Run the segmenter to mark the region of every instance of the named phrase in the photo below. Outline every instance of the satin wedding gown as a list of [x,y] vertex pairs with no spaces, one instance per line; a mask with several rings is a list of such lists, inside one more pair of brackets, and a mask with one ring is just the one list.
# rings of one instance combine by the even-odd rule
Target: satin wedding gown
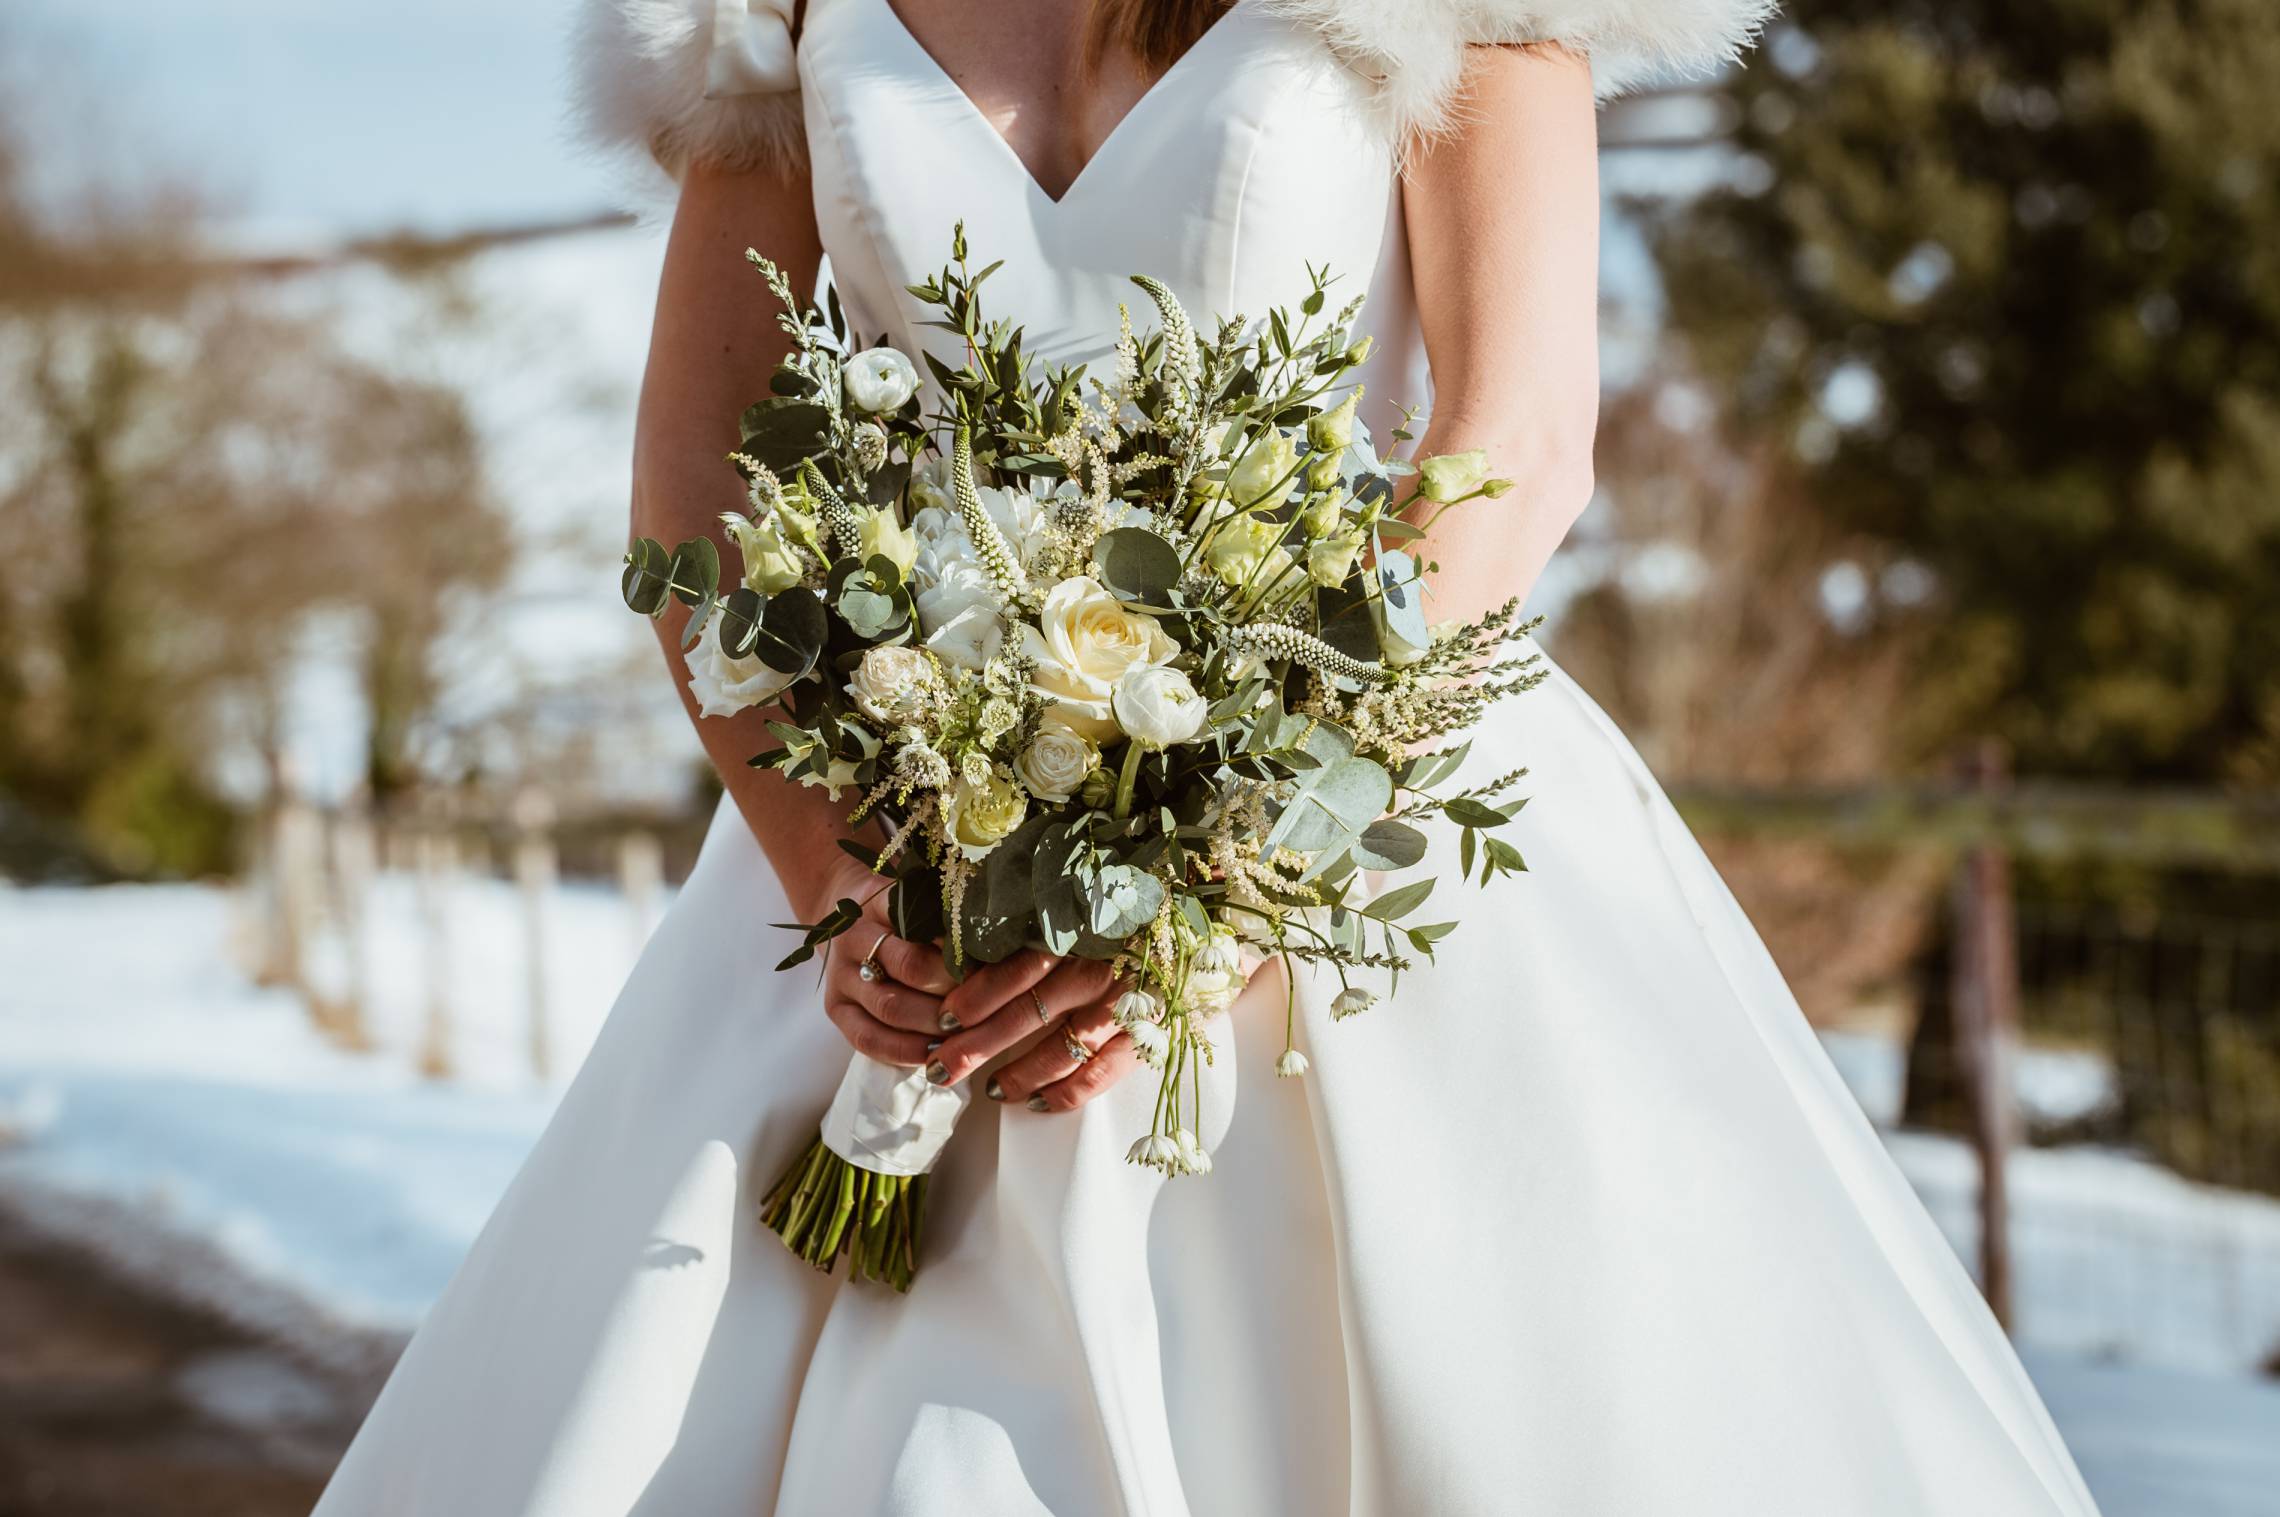
[[[733,809],[719,811],[699,861],[543,1138],[409,1349],[318,1509],[322,1517],[706,1517],[847,1514],[1542,1514],[1547,1517],[1902,1517],[2092,1513],[2091,1499],[2007,1343],[1824,1058],[1765,950],[1631,748],[1584,694],[1558,674],[1477,734],[1478,770],[1532,766],[1531,805],[1511,832],[1533,873],[1450,896],[1465,924],[1388,1005],[1331,1026],[1325,985],[1299,987],[1309,1076],[1277,1082],[1281,994],[1257,987],[1226,1021],[1203,1132],[1217,1172],[1169,1182],[1122,1159],[1146,1121],[1154,1082],[1138,1077],[1071,1117],[973,1104],[938,1168],[926,1259],[908,1298],[815,1275],[754,1222],[755,1197],[814,1126],[849,1057],[804,972],[777,975],[785,897]],[[1308,259],[1371,288],[1372,399],[1427,399],[1391,152],[1364,107],[1369,80],[1278,8],[1243,0],[1158,82],[1056,202],[881,0],[810,0],[795,61],[817,211],[836,287],[856,327],[911,349],[941,342],[902,287],[939,267],[961,216],[979,259],[1007,260],[985,293],[1053,361],[1101,357],[1135,270],[1164,277],[1196,313],[1259,313],[1302,292]],[[734,67],[766,67],[775,32],[744,36]],[[767,22],[769,5],[728,0],[737,24]]]

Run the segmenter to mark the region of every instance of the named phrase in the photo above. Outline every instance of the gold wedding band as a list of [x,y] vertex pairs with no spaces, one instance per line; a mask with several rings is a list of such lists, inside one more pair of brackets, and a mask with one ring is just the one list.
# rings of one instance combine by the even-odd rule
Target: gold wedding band
[[1027,993],[1031,1001],[1034,1013],[1040,1024],[1049,1024],[1052,1019],[1051,1013],[1035,988],[1030,988]]
[[1086,1046],[1067,1023],[1062,1023],[1061,1034],[1064,1047],[1075,1064],[1081,1064],[1093,1057],[1093,1050]]
[[866,983],[878,983],[887,978],[886,971],[877,956],[880,947],[892,936],[892,932],[882,932],[875,941],[872,948],[858,966],[859,977]]

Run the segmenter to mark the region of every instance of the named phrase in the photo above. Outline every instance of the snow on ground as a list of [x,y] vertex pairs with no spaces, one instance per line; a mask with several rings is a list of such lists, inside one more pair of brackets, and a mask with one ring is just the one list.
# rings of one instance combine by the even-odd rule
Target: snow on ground
[[[70,1198],[92,1242],[125,1249],[136,1218],[208,1245],[262,1287],[312,1301],[349,1328],[406,1331],[443,1286],[544,1123],[561,1083],[589,1045],[647,930],[613,891],[570,884],[548,898],[545,989],[557,1070],[547,1082],[528,1073],[529,960],[516,893],[498,881],[462,876],[448,886],[441,946],[424,928],[415,882],[387,875],[376,884],[364,947],[373,1051],[350,1053],[319,1034],[294,996],[251,986],[235,958],[248,921],[230,893],[202,886],[0,889],[0,1195]],[[2280,1388],[2241,1374],[2280,1341],[2280,1203],[2199,1187],[2126,1155],[2065,1149],[2019,1154],[2014,1174],[2020,1325],[2036,1375],[2110,1517],[2270,1517],[2280,1480]],[[1967,1150],[1947,1138],[1891,1133],[1893,1153],[1951,1239],[1969,1257],[1975,1177]],[[449,1006],[454,1079],[429,1081],[416,1072],[436,986]],[[1838,1056],[1875,1112],[1877,1055],[1856,1045]],[[336,977],[352,957],[338,939],[319,944],[321,966]],[[2078,1074],[2052,1082],[2059,1105],[2096,1084]]]

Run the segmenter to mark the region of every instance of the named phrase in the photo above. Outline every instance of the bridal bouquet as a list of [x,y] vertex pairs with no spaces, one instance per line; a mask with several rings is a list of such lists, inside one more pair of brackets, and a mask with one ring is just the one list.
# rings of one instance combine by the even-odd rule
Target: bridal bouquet
[[[954,973],[1030,946],[1109,961],[1124,985],[1114,1016],[1162,1080],[1151,1123],[1128,1157],[1173,1175],[1211,1168],[1194,1131],[1215,1016],[1243,989],[1245,951],[1324,966],[1340,980],[1334,1015],[1364,1011],[1376,998],[1356,980],[1398,974],[1457,925],[1416,919],[1437,881],[1389,879],[1424,859],[1429,817],[1459,827],[1462,874],[1483,881],[1525,866],[1497,831],[1518,811],[1520,771],[1452,792],[1466,747],[1442,745],[1543,674],[1504,645],[1525,631],[1515,602],[1470,625],[1427,626],[1416,548],[1442,512],[1507,490],[1477,452],[1406,461],[1379,455],[1357,416],[1355,300],[1327,317],[1324,273],[1294,309],[1222,321],[1207,339],[1163,284],[1135,275],[1159,319],[1145,337],[1126,318],[1108,373],[1036,368],[1016,327],[983,319],[961,226],[948,268],[913,291],[966,346],[960,368],[925,355],[940,401],[927,413],[911,357],[854,340],[834,297],[814,310],[756,253],[795,346],[740,427],[750,511],[723,518],[742,563],[726,579],[713,540],[633,543],[623,580],[629,606],[653,617],[674,597],[694,609],[686,633],[693,687],[707,715],[772,704],[775,747],[750,761],[851,800],[850,820],[872,840],[848,845],[882,878],[897,935],[940,944]],[[765,1198],[762,1219],[818,1268],[851,1253],[855,1274],[907,1289],[916,1265],[926,1176],[968,1096],[857,1055],[814,1143]],[[841,899],[780,968],[798,964],[860,920],[860,903]],[[1287,1002],[1282,1075],[1303,1072]]]

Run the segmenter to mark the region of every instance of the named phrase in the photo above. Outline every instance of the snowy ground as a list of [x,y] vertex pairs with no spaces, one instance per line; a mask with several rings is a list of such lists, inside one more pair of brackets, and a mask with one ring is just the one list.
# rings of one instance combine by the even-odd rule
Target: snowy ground
[[[517,901],[509,886],[470,877],[452,885],[441,942],[423,931],[410,882],[381,880],[365,946],[374,1052],[350,1054],[320,1037],[293,996],[252,988],[234,958],[247,926],[229,894],[204,887],[0,890],[0,1198],[46,1194],[84,1204],[48,1210],[122,1248],[121,1219],[201,1240],[233,1267],[352,1326],[387,1332],[409,1328],[443,1284],[545,1120],[560,1082],[588,1046],[646,929],[613,891],[572,885],[548,901],[546,1002],[558,1076],[545,1083],[528,1074],[530,984]],[[2243,1374],[2280,1341],[2280,1203],[2197,1187],[2127,1156],[2074,1150],[2021,1154],[2015,1173],[2021,1340],[2111,1517],[2270,1517],[2280,1507],[2280,1388]],[[1892,1150],[1952,1239],[1969,1249],[1973,1179],[1968,1153],[1946,1139],[1895,1133]],[[424,1080],[415,1070],[437,986],[450,1013],[452,1081]],[[1832,1050],[1874,1115],[1890,1073],[1876,1049],[1851,1040]],[[2032,1073],[2054,1105],[2094,1096],[2097,1072],[2074,1067]]]

